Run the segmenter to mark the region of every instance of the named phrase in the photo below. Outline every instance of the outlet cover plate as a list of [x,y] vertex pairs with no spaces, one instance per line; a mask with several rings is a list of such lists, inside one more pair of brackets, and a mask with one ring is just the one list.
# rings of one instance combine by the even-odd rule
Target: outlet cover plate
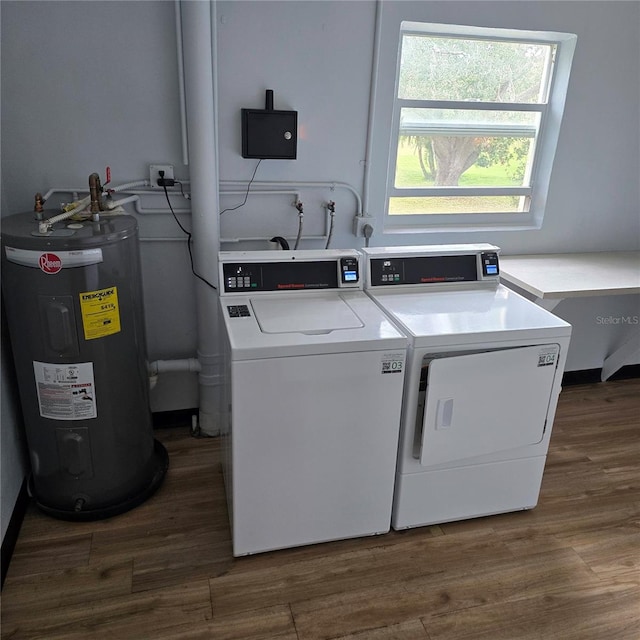
[[170,164],[150,164],[149,167],[149,176],[150,186],[153,188],[163,189],[158,185],[157,181],[159,177],[159,172],[164,170],[164,178],[169,179],[174,179],[174,166]]

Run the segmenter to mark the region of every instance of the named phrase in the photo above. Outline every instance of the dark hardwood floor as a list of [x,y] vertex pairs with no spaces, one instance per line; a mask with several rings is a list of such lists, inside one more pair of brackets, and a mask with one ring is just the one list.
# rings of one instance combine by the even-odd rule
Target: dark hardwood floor
[[539,504],[534,510],[288,550],[237,559],[232,558],[217,439],[191,439],[188,426],[159,429],[155,434],[169,450],[171,463],[165,483],[154,497],[133,511],[98,523],[72,523],[51,519],[29,506],[2,592],[2,638],[37,640],[167,640],[315,640],[333,638],[356,640],[634,640],[640,639],[640,378],[565,387],[559,403]]

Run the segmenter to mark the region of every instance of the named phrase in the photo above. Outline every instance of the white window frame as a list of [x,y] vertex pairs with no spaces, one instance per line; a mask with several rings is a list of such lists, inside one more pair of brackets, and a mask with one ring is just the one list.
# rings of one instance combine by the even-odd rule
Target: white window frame
[[[553,164],[568,87],[570,70],[577,39],[575,34],[493,28],[417,22],[403,10],[404,3],[381,3],[378,7],[372,99],[370,109],[369,161],[365,179],[365,201],[368,214],[378,218],[378,229],[382,226],[384,234],[523,229],[538,229],[542,226]],[[556,45],[555,59],[546,104],[472,102],[465,108],[507,111],[518,110],[540,113],[540,123],[528,187],[426,187],[413,189],[395,188],[395,169],[400,128],[400,111],[402,107],[460,108],[460,102],[397,99],[402,38],[404,33],[424,33],[430,35],[477,38]],[[396,196],[461,195],[463,189],[465,195],[511,195],[516,193],[530,199],[528,211],[509,213],[389,214],[389,198]]]

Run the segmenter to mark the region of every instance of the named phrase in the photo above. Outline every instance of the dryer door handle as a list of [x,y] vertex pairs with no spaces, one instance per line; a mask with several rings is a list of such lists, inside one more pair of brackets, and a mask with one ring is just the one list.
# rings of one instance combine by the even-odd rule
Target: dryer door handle
[[436,423],[435,425],[436,429],[446,429],[451,426],[453,413],[453,404],[454,398],[440,398],[438,401],[436,413]]

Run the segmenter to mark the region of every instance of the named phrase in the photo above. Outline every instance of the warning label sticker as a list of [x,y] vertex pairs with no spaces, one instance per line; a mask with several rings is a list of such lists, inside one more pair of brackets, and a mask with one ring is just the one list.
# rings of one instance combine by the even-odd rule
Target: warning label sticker
[[382,356],[381,369],[381,374],[394,373],[403,373],[405,354],[401,352],[397,353],[386,353]]
[[58,420],[78,420],[89,419],[97,417],[93,363],[81,363],[65,364],[45,363],[34,361],[33,365],[40,413],[42,417]]
[[80,303],[85,339],[89,340],[103,337],[117,333],[121,330],[118,300],[117,286],[104,289],[80,293]]

